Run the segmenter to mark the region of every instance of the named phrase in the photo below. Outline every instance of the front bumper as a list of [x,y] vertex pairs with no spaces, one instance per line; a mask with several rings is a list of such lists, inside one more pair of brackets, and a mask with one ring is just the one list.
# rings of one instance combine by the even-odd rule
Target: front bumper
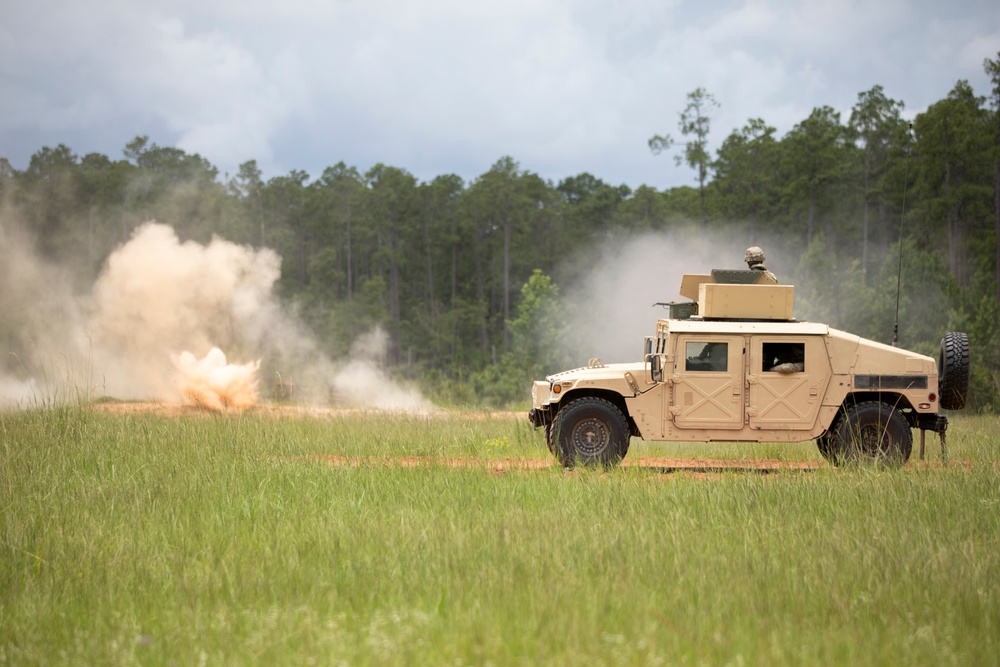
[[533,408],[528,413],[528,421],[536,428],[538,428],[548,424],[551,422],[550,411],[541,409]]

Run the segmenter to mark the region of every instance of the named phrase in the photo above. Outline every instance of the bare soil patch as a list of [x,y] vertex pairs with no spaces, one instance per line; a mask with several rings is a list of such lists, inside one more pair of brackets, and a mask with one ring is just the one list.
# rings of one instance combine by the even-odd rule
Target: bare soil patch
[[[370,456],[349,457],[336,455],[316,455],[310,459],[333,466],[353,467],[376,466],[389,466],[409,468],[439,466],[453,468],[474,468],[487,469],[494,474],[517,470],[537,470],[559,467],[559,463],[553,458],[508,458],[488,459],[468,457]],[[699,458],[691,459],[660,457],[635,457],[625,459],[621,466],[659,470],[666,474],[677,472],[687,472],[708,474],[734,471],[751,472],[806,471],[818,469],[826,464],[814,461],[795,462],[776,460],[735,460]]]
[[[233,409],[221,412],[203,407],[181,403],[150,401],[107,401],[93,404],[93,409],[110,414],[124,415],[147,414],[170,417],[209,415],[238,414],[259,415],[276,418],[333,418],[352,415],[365,414],[386,413],[380,410],[342,406],[321,406],[278,404],[263,403],[244,410]],[[478,411],[459,411],[435,410],[427,412],[406,413],[413,417],[438,418],[460,417],[467,419],[483,420],[490,419],[515,419],[524,418],[524,413],[519,412],[482,410]]]
[[[793,461],[773,459],[730,459],[651,457],[636,456],[625,459],[620,465],[627,468],[638,468],[660,473],[659,477],[666,478],[681,476],[699,479],[716,479],[731,473],[751,473],[768,474],[777,473],[808,472],[831,467],[829,463],[821,461]],[[375,467],[379,466],[411,468],[432,467],[436,466],[460,469],[484,469],[495,475],[513,471],[525,471],[561,468],[556,458],[499,458],[487,459],[475,457],[366,456],[314,455],[305,459],[336,467]],[[928,461],[912,460],[906,464],[906,469],[919,470],[939,469],[947,465],[940,460]],[[972,463],[968,461],[953,461],[950,465],[969,467]],[[564,474],[573,474],[573,470],[566,470]]]

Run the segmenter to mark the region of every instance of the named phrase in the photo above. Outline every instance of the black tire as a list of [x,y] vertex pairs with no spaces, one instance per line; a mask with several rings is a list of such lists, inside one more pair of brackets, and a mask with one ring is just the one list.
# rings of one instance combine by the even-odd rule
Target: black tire
[[967,399],[969,384],[969,343],[968,336],[961,332],[949,332],[942,338],[938,363],[939,381],[939,403],[942,408],[950,410],[959,410],[964,409]]
[[552,423],[551,438],[557,458],[566,468],[572,468],[578,463],[587,466],[611,467],[619,463],[627,453],[630,440],[630,432],[627,420],[621,410],[607,400],[594,397],[585,397],[574,400],[558,411]]
[[834,440],[831,434],[836,428],[835,425],[830,432],[816,440],[817,448],[825,460],[833,462],[834,458]]
[[552,425],[553,424],[549,423],[544,426],[545,439],[548,449],[550,453],[555,454],[556,450],[552,435]]
[[910,425],[904,415],[891,405],[876,400],[850,405],[827,436],[829,459],[838,466],[868,462],[887,467],[899,467],[906,463],[912,453],[912,433]]

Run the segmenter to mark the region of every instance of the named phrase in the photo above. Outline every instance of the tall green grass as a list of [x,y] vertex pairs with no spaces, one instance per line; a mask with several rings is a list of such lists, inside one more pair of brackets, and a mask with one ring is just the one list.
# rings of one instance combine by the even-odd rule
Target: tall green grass
[[[372,459],[357,467],[329,466],[312,455],[470,457],[548,456],[540,436],[523,418],[425,418],[364,414],[327,419],[243,416],[115,416],[75,407],[0,413],[0,664],[905,664],[994,665],[1000,660],[1000,438],[995,417],[957,417],[948,436],[952,466],[720,474],[709,479],[645,469],[564,472],[557,467],[497,474],[487,466],[402,468]],[[710,451],[736,456],[773,455],[775,445],[718,447]],[[635,441],[632,453],[676,455],[696,446],[649,447]],[[937,458],[936,439],[928,442],[930,458]]]

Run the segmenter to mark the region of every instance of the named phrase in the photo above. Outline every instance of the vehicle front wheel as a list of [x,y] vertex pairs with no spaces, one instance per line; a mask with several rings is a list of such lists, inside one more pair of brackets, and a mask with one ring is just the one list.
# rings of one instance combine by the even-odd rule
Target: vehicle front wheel
[[549,453],[555,454],[556,450],[552,435],[552,425],[553,424],[549,423],[544,425],[544,431],[545,439]]
[[836,465],[864,462],[869,462],[890,467],[900,467],[909,459],[912,449],[912,431],[904,415],[892,406],[878,401],[868,401],[849,406],[827,438],[828,458]]
[[628,451],[630,435],[627,419],[620,409],[607,400],[594,397],[584,397],[572,401],[557,413],[552,424],[552,442],[559,461],[567,468],[574,467],[578,461],[581,465],[610,467],[619,463]]

